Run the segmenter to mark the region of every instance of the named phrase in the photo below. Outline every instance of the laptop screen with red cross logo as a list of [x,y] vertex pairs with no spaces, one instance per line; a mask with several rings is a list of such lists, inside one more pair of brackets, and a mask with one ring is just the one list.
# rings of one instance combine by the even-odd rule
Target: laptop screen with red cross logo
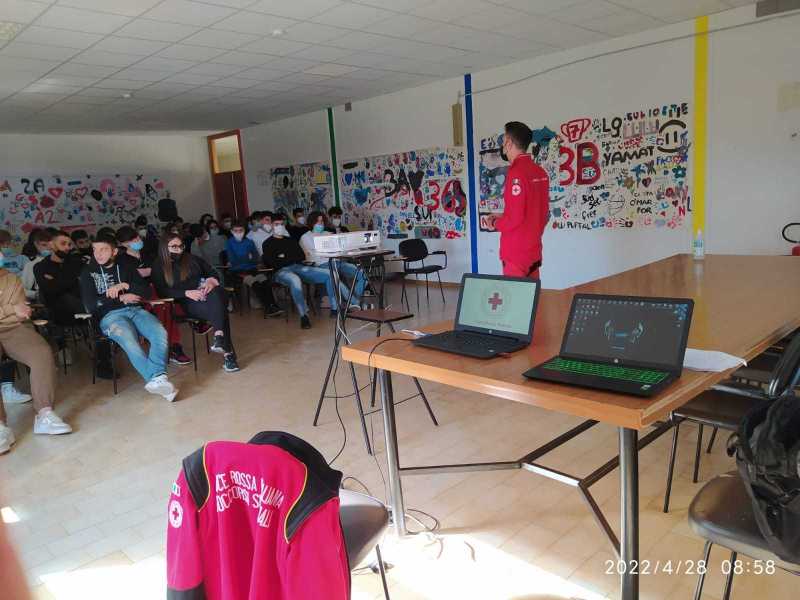
[[539,291],[539,281],[530,279],[510,277],[466,274],[463,279],[456,324],[456,329],[465,329],[529,339],[532,333],[532,328]]

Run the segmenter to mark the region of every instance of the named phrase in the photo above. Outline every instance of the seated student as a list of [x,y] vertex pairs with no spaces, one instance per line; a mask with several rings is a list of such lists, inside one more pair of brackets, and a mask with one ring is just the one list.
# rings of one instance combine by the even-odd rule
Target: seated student
[[[328,259],[319,257],[314,250],[314,238],[332,234],[327,231],[324,212],[319,211],[312,211],[309,215],[308,221],[312,229],[304,234],[300,240],[300,244],[305,254],[306,262],[327,269],[329,268]],[[359,302],[366,286],[367,281],[363,272],[354,264],[348,261],[336,260],[339,275],[352,281],[356,277],[352,300],[354,304]]]
[[34,247],[35,255],[24,267],[21,276],[27,300],[36,300],[38,297],[38,286],[35,278],[34,271],[35,265],[51,254],[51,235],[45,229],[38,229],[30,236],[29,241]]
[[[34,274],[39,291],[41,301],[47,308],[55,325],[60,327],[74,325],[78,322],[74,319],[76,314],[85,312],[81,298],[80,287],[78,280],[84,264],[80,256],[72,252],[72,240],[66,232],[60,231],[50,241],[52,253],[34,266]],[[70,365],[71,359],[63,334],[58,342],[59,351],[64,353],[63,360]]]
[[[117,230],[116,236],[118,244],[117,261],[128,260],[136,267],[138,273],[146,282],[150,283],[151,269],[152,263],[148,262],[142,254],[144,243],[136,230],[129,226],[124,226]],[[178,322],[173,319],[173,313],[171,307],[162,304],[149,306],[148,310],[156,316],[168,332],[169,350],[169,361],[174,364],[181,365],[191,364],[191,360],[185,353],[182,347],[180,327]]]
[[256,249],[253,241],[245,237],[245,224],[241,222],[235,222],[232,227],[232,237],[227,240],[225,248],[227,256],[230,274],[241,277],[244,284],[250,286],[265,309],[267,316],[278,316],[283,312],[275,302],[271,287],[264,274],[259,274],[257,270],[260,254]]
[[246,236],[251,240],[252,240],[260,256],[262,251],[263,244],[272,234],[272,213],[269,211],[257,211],[252,215],[257,218],[257,228],[249,232]]
[[214,330],[214,341],[211,347],[212,351],[224,354],[223,371],[234,372],[239,370],[232,341],[227,310],[227,298],[218,278],[217,272],[205,261],[187,252],[180,236],[173,234],[162,237],[159,258],[153,265],[153,282],[159,295],[163,297],[172,297],[180,304],[189,316],[210,322]]
[[[221,233],[219,224],[216,220],[212,219],[206,222],[205,230],[208,236],[202,240],[203,256],[206,256],[210,259],[206,261],[212,266],[217,267],[224,264],[222,254],[225,250],[225,245],[228,239]],[[193,246],[193,253],[195,249]]]
[[343,212],[341,208],[337,206],[333,206],[328,209],[328,217],[330,224],[325,228],[328,232],[337,234],[342,233],[348,233],[350,229],[342,224],[342,218]]
[[[171,403],[179,392],[167,378],[167,333],[156,317],[142,307],[142,301],[150,292],[149,287],[139,275],[133,262],[116,260],[118,252],[116,239],[109,236],[98,236],[93,243],[93,261],[83,269],[80,278],[80,289],[85,309],[96,318],[103,334],[118,344],[126,354],[133,366],[146,382],[145,389],[150,393],[162,396]],[[139,343],[140,335],[149,341],[149,351],[147,355]]]
[[14,246],[12,236],[10,232],[6,230],[0,230],[0,262],[0,266],[6,270],[18,276],[20,276],[24,268],[30,261],[24,254],[20,254]]
[[[56,435],[69,433],[73,430],[53,411],[56,379],[56,370],[51,349],[47,342],[26,322],[31,318],[32,310],[26,303],[23,287],[19,278],[5,270],[0,270],[0,346],[5,355],[28,366],[31,370],[30,378],[35,411],[34,433]],[[7,425],[5,410],[0,402],[0,454],[8,452],[15,439],[12,431]]]
[[309,229],[306,224],[305,210],[301,207],[295,207],[292,212],[292,217],[293,223],[286,226],[287,229],[290,235],[295,241],[299,241],[303,234],[307,232]]
[[84,262],[88,263],[91,258],[92,249],[91,248],[91,240],[85,229],[79,229],[71,232],[70,236],[79,254],[84,258]]
[[222,213],[220,217],[220,232],[224,237],[228,238],[232,237],[232,231],[233,221],[232,216],[228,213]]
[[152,264],[158,253],[158,244],[159,236],[157,228],[152,225],[148,225],[148,221],[146,215],[141,215],[135,220],[134,227],[145,244],[141,252],[144,259],[148,264]]
[[198,222],[203,228],[207,228],[208,222],[214,220],[214,216],[208,213],[205,213],[199,218]]
[[[273,280],[289,288],[294,303],[301,317],[300,322],[302,329],[309,329],[311,325],[308,315],[308,309],[305,299],[302,283],[325,284],[331,303],[331,316],[336,317],[337,303],[333,283],[328,269],[304,264],[305,255],[299,243],[290,237],[284,225],[284,217],[279,214],[275,214],[273,224],[273,235],[263,243],[263,262],[267,266],[276,270]],[[347,298],[348,290],[340,282],[340,289],[343,297]]]

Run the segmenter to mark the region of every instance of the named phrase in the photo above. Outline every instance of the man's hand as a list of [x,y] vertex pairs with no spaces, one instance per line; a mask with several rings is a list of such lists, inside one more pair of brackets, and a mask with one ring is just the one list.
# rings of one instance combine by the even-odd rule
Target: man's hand
[[142,299],[139,295],[131,293],[127,293],[119,296],[119,300],[124,304],[134,304],[141,303]]
[[216,286],[217,288],[220,284],[216,278],[212,277],[206,280],[203,287],[201,289],[206,295],[212,291]]
[[114,299],[117,299],[120,295],[120,294],[129,289],[129,285],[123,282],[115,285],[109,288],[106,293],[107,297]]
[[26,320],[30,318],[32,314],[33,310],[30,305],[24,304],[18,304],[13,306],[16,316],[22,320]]
[[186,297],[192,300],[201,302],[206,300],[206,295],[203,290],[189,290],[185,292]]

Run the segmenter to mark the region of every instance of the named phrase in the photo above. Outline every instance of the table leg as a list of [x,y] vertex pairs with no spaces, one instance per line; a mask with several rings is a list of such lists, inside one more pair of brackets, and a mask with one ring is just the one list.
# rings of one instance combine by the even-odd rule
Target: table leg
[[638,471],[638,454],[637,449],[638,433],[635,429],[619,428],[620,485],[621,493],[621,532],[620,539],[621,600],[639,600],[639,581],[638,577],[639,563],[639,494]]
[[406,536],[405,514],[404,503],[400,473],[397,435],[395,419],[391,373],[383,370],[378,370],[378,379],[380,383],[385,442],[387,458],[389,487],[390,496],[389,501],[392,512],[396,534],[400,537]]

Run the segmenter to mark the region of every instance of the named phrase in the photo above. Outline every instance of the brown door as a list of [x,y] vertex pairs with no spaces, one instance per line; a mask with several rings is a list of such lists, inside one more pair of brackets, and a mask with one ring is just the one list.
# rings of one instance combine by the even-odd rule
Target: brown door
[[243,165],[241,147],[241,140],[239,130],[235,130],[208,137],[209,154],[217,218],[226,213],[232,215],[234,219],[245,219],[249,214],[245,176]]

